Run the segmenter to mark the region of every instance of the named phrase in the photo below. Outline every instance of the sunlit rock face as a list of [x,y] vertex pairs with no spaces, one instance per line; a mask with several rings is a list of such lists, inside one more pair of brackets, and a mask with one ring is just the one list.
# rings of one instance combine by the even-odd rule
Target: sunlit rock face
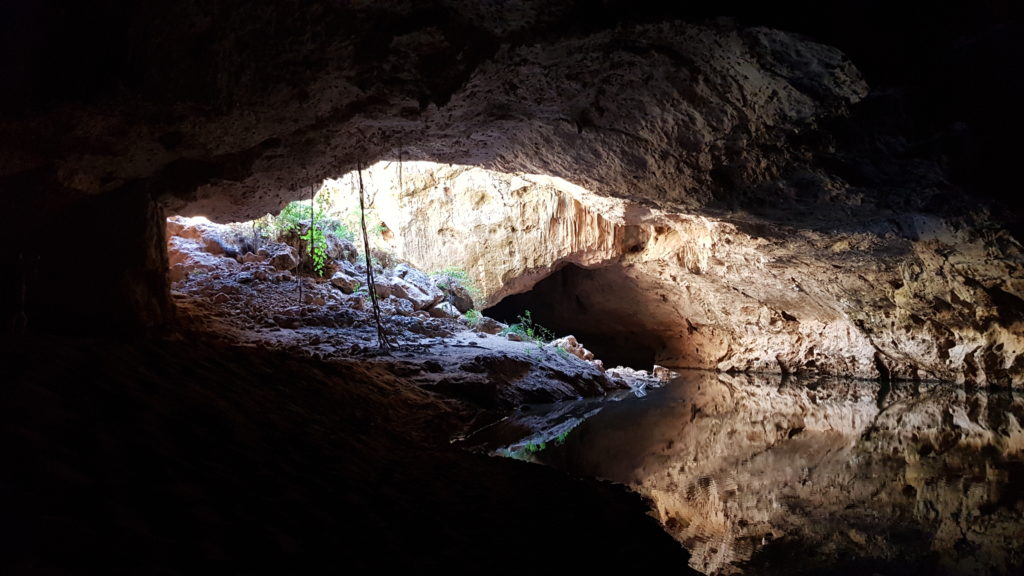
[[1020,459],[1024,452],[1024,402],[1009,393],[972,393],[947,385],[886,388],[862,382],[687,373],[656,398],[622,407],[609,406],[568,435],[561,446],[551,445],[536,458],[578,474],[592,475],[627,483],[650,497],[663,525],[692,552],[691,566],[707,574],[785,574],[875,571],[882,573],[1009,574],[1022,562],[1020,517],[1024,511]]
[[[429,271],[453,266],[465,269],[481,288],[485,306],[510,298],[499,308],[512,315],[530,309],[539,323],[564,333],[575,332],[603,358],[648,369],[652,364],[726,371],[817,372],[876,378],[939,379],[1017,386],[1021,382],[1022,332],[1015,292],[1022,289],[1019,245],[1007,234],[978,231],[957,220],[921,215],[904,218],[907,235],[837,230],[819,231],[671,212],[628,200],[600,196],[558,178],[418,162],[378,163],[363,173],[364,190],[374,209],[374,225],[385,224],[384,246]],[[340,204],[354,206],[357,174],[329,183]]]

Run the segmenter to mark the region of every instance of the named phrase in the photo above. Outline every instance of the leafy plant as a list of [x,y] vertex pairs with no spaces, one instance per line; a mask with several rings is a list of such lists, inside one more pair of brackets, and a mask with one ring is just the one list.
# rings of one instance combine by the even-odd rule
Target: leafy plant
[[337,220],[332,219],[327,221],[325,226],[329,232],[339,239],[351,242],[354,240],[355,236],[354,232],[347,226],[343,223]]
[[269,214],[251,221],[249,238],[247,238],[249,251],[257,252],[264,240],[270,238],[274,231],[273,223],[275,218]]
[[469,326],[474,327],[480,323],[482,319],[482,314],[478,310],[474,309],[469,309],[463,316]]
[[331,205],[331,199],[328,191],[324,191],[312,200],[296,201],[287,204],[277,216],[272,218],[265,226],[275,232],[278,238],[287,233],[294,233],[306,243],[306,252],[310,257],[314,272],[321,277],[325,274],[328,257],[328,235],[333,236],[339,239],[351,241],[355,236],[351,229],[344,223],[327,215]]
[[307,242],[307,252],[312,259],[314,272],[319,276],[323,276],[325,271],[326,263],[328,258],[327,249],[327,239],[323,229],[314,222],[300,238]]
[[501,330],[500,334],[505,335],[510,333],[514,333],[518,335],[523,339],[533,342],[539,345],[554,339],[555,337],[554,333],[550,330],[534,323],[530,310],[525,310],[524,313],[518,316],[519,322],[511,324]]
[[271,225],[278,236],[287,232],[301,230],[303,220],[310,215],[310,210],[307,201],[293,201],[285,206],[277,216],[273,218]]
[[524,451],[528,454],[535,454],[539,452],[544,450],[547,446],[546,442],[535,443],[531,442],[524,447]]

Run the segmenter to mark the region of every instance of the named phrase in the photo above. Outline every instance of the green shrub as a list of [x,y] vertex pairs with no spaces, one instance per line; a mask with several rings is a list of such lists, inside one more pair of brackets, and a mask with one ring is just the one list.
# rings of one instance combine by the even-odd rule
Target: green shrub
[[277,216],[272,218],[263,228],[273,230],[279,242],[285,234],[293,233],[306,243],[306,251],[312,262],[312,268],[317,275],[323,276],[326,270],[328,239],[329,235],[341,240],[352,241],[355,236],[351,229],[344,223],[334,218],[327,217],[331,204],[330,194],[323,192],[312,201],[295,201],[287,204]]
[[550,330],[534,323],[530,311],[526,310],[524,313],[518,316],[519,322],[510,324],[499,333],[502,335],[506,335],[510,333],[518,334],[522,339],[539,344],[545,343],[555,338],[554,333]]
[[314,223],[309,227],[305,233],[300,235],[301,239],[307,242],[306,249],[312,260],[315,273],[319,276],[323,276],[325,271],[326,263],[328,257],[327,250],[327,239],[323,229]]
[[474,327],[480,323],[482,319],[482,314],[475,309],[469,309],[463,316],[469,326]]

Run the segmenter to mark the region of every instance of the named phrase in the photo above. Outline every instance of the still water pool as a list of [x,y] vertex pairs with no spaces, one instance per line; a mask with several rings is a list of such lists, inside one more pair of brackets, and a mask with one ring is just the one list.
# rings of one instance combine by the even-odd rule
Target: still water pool
[[1024,398],[1019,392],[978,390],[942,384],[900,383],[889,386],[862,380],[722,374],[684,371],[677,379],[644,395],[544,406],[533,406],[469,439],[475,449],[555,467],[573,475],[595,477],[625,484],[650,500],[653,515],[691,554],[690,566],[706,574],[1024,574]]

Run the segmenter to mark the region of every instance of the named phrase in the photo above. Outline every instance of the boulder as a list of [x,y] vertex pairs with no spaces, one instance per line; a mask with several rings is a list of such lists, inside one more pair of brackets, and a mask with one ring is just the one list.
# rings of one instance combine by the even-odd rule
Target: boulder
[[352,277],[343,271],[338,271],[330,279],[331,284],[340,289],[345,294],[352,294],[361,285],[360,281]]
[[410,301],[399,297],[392,296],[378,301],[383,314],[394,316],[412,316],[415,311]]
[[396,293],[405,292],[403,297],[413,302],[417,310],[423,310],[431,308],[444,298],[444,294],[430,279],[426,274],[406,264],[402,263],[395,266],[392,277],[394,285],[401,288],[396,289]]
[[461,313],[455,306],[448,302],[442,302],[429,309],[429,316],[437,318],[446,318],[451,319],[460,317]]
[[224,225],[180,217],[167,218],[165,230],[168,238],[177,237],[195,240],[204,252],[215,255],[233,258],[239,255],[240,251],[236,241],[232,238],[233,234],[230,228]]
[[179,236],[173,236],[168,239],[167,246],[168,262],[169,266],[168,277],[171,282],[177,282],[185,279],[194,274],[204,274],[223,269],[234,270],[239,266],[236,261],[207,253],[196,239]]
[[[396,275],[390,279],[391,293],[395,296],[409,301],[412,303],[415,310],[428,310],[440,302],[443,297],[441,291],[428,282],[426,291],[421,285],[412,282],[402,277]],[[411,273],[407,275],[415,278]]]
[[564,337],[556,339],[549,344],[550,346],[562,349],[585,361],[592,361],[594,357],[593,353],[588,350],[579,343],[573,335],[569,335]]
[[652,376],[664,382],[667,382],[675,378],[680,374],[667,368],[663,366],[658,365],[654,365],[653,369]]
[[482,333],[495,335],[501,332],[501,331],[508,326],[487,316],[481,316],[477,322],[473,325],[473,329]]
[[344,264],[352,264],[358,259],[358,251],[355,245],[350,241],[338,238],[332,235],[328,235],[328,254],[332,259],[340,261]]
[[465,313],[475,308],[475,303],[469,291],[463,286],[456,282],[448,282],[443,289],[447,302],[451,303],[460,313]]
[[365,277],[366,269],[365,271],[365,266],[361,267],[347,260],[342,260],[338,262],[341,271],[354,278],[361,278]]
[[305,293],[303,297],[303,301],[305,304],[320,307],[326,305],[326,300],[321,296],[317,294],[309,293]]
[[384,299],[389,297],[392,295],[393,291],[392,283],[386,278],[379,278],[375,277],[374,282],[375,293],[379,299]]
[[264,247],[259,249],[257,255],[263,258],[268,259],[271,266],[278,270],[287,271],[293,270],[299,265],[299,260],[293,248],[284,243],[269,243]]

